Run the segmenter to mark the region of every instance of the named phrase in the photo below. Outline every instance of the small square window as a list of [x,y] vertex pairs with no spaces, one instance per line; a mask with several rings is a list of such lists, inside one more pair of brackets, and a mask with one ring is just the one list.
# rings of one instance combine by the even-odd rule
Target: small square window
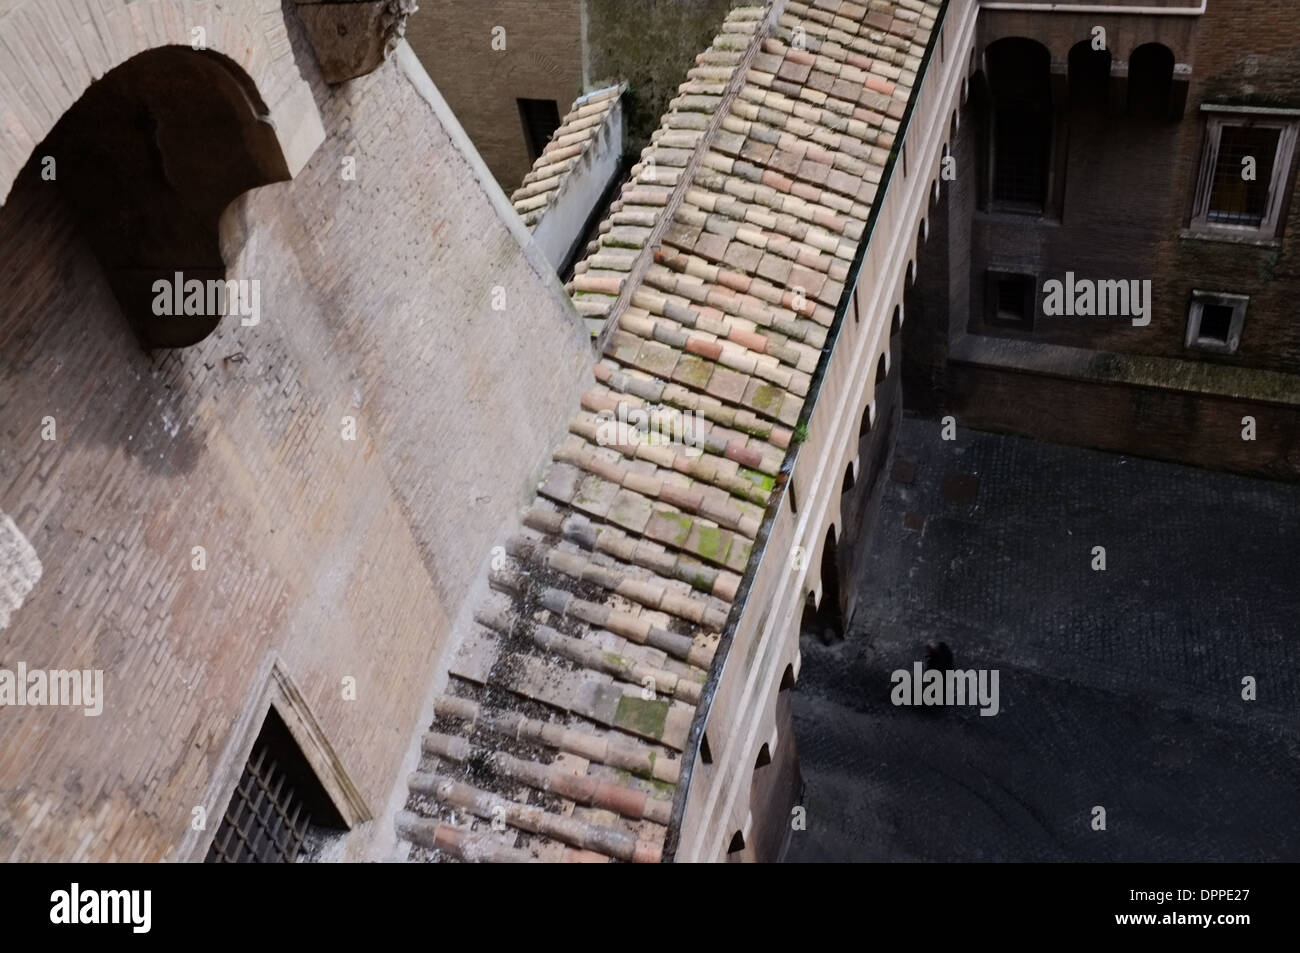
[[1234,311],[1230,306],[1219,304],[1204,304],[1202,310],[1202,314],[1198,334],[1198,340],[1212,341],[1227,346],[1229,339],[1232,320]]
[[1268,114],[1225,113],[1209,117],[1191,225],[1192,232],[1268,242],[1275,237],[1279,222],[1283,195],[1291,167],[1299,122],[1296,118]]
[[1240,342],[1249,296],[1194,291],[1189,311],[1188,326],[1185,347],[1222,353],[1232,353],[1236,351]]
[[986,323],[990,325],[1032,331],[1035,311],[1036,281],[1034,276],[1028,274],[989,270],[986,275],[987,293]]

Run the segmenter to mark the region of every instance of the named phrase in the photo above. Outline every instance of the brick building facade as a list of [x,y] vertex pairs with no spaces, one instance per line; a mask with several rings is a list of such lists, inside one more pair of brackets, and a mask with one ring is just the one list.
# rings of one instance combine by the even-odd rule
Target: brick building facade
[[[935,207],[928,240],[919,244],[919,283],[908,295],[908,403],[931,412],[955,414],[963,424],[1287,479],[1300,479],[1300,328],[1293,303],[1300,286],[1294,235],[1300,222],[1294,142],[1300,119],[1300,54],[1293,41],[1300,28],[1300,9],[1267,0],[1184,0],[1147,13],[1019,10],[1016,3],[987,4],[980,15],[974,74],[952,149],[955,175]],[[1049,315],[1047,282],[1068,278],[1078,281],[1150,281],[1149,324],[1130,316]],[[999,121],[1040,136],[1047,158],[1024,163],[1025,142],[997,142]],[[1005,169],[1038,177],[1018,185],[1041,194],[1017,208],[1014,180],[999,179],[998,162]]]

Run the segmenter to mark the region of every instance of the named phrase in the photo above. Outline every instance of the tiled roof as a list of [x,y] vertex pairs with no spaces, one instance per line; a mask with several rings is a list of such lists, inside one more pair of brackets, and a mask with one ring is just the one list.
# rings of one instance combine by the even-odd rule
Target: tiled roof
[[[700,56],[573,281],[574,302],[593,323],[614,315],[589,389],[491,581],[495,594],[458,647],[399,829],[421,858],[480,860],[659,860],[689,726],[831,324],[940,5],[922,0],[791,2],[773,23],[767,4],[735,8],[711,48]],[[669,431],[689,411],[697,423],[694,444],[610,443],[600,415],[621,412]]]
[[560,192],[570,172],[580,165],[584,155],[599,133],[626,88],[626,83],[584,95],[575,101],[519,188],[511,195],[511,202],[529,229],[535,228]]

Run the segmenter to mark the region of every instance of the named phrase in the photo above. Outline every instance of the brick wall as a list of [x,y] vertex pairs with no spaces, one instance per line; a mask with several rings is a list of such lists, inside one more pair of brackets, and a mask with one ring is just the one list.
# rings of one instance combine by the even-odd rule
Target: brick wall
[[[625,97],[630,153],[638,153],[646,144],[698,53],[712,43],[733,0],[523,0],[445,0],[424,6],[408,21],[407,37],[505,191],[516,189],[532,164],[517,105],[517,98],[554,99],[561,116],[580,94],[627,80],[631,89]],[[506,50],[492,50],[492,27],[506,28]]]
[[[423,4],[407,23],[407,38],[500,184],[508,193],[518,187],[532,164],[516,99],[555,100],[560,117],[582,91],[583,75],[582,29],[579,0],[445,0]],[[505,50],[493,50],[493,27],[505,29]]]
[[[953,147],[958,179],[947,184],[935,224],[946,237],[922,250],[913,320],[906,329],[907,405],[931,413],[953,413],[964,424],[1292,480],[1300,479],[1300,415],[1295,374],[1300,367],[1300,330],[1293,304],[1300,287],[1300,253],[1296,248],[1300,211],[1295,166],[1287,182],[1277,248],[1186,238],[1206,128],[1201,102],[1297,107],[1300,103],[1300,54],[1287,39],[1300,29],[1300,9],[1270,0],[1210,3],[1203,18],[982,12],[975,64],[987,45],[1000,37],[1029,36],[1049,48],[1058,96],[1062,92],[1069,50],[1099,24],[1106,27],[1113,63],[1112,88],[1138,44],[1163,42],[1191,71],[1184,114],[1179,121],[1158,121],[1066,109],[1056,143],[1065,156],[1060,222],[986,213],[978,208],[983,147],[977,77]],[[1043,316],[1042,283],[1069,270],[1081,278],[1152,280],[1153,312],[1149,327],[1135,327],[1127,320]],[[1250,295],[1246,326],[1237,353],[1220,355],[1183,347],[1192,289]],[[970,361],[972,353],[995,353],[1006,340],[1116,355],[1114,376],[1131,384]],[[1038,311],[1032,333],[989,327],[984,321],[986,268],[1021,270],[1036,275]],[[965,347],[963,364],[948,364],[950,343],[969,333],[986,344]],[[1216,382],[1203,393],[1193,392],[1180,381],[1200,376]],[[1241,440],[1243,416],[1257,418],[1257,440]]]
[[[1058,147],[1066,152],[1062,218],[1060,224],[1037,224],[1022,216],[976,215],[972,229],[971,328],[984,332],[984,269],[1019,263],[1037,272],[1039,293],[1034,340],[1127,353],[1161,355],[1233,365],[1293,371],[1300,366],[1300,327],[1289,304],[1300,290],[1300,259],[1295,240],[1300,223],[1295,169],[1288,180],[1280,249],[1179,237],[1189,223],[1205,132],[1202,101],[1300,106],[1300,49],[1285,39],[1300,30],[1300,8],[1268,0],[1245,0],[1237,3],[1211,3],[1201,18],[1079,15],[984,14],[980,43],[1006,36],[1027,36],[1049,47],[1057,70],[1062,70],[1071,45],[1088,38],[1093,24],[1105,25],[1115,65],[1125,61],[1141,43],[1161,42],[1173,49],[1175,61],[1193,66],[1183,119],[1172,122],[1067,110]],[[1041,309],[1043,280],[1063,277],[1067,268],[1083,279],[1152,279],[1154,308],[1150,327],[1134,327],[1126,321],[1043,316]],[[1183,348],[1192,288],[1252,296],[1245,330],[1237,354],[1218,356]],[[980,118],[974,114],[966,132],[973,135]]]
[[[218,791],[239,722],[277,657],[299,689],[375,821],[348,845],[359,856],[390,835],[382,816],[410,745],[428,719],[423,709],[441,650],[498,533],[532,487],[532,469],[577,401],[591,358],[578,321],[540,255],[528,256],[453,139],[395,61],[338,89],[324,86],[292,14],[287,32],[324,122],[327,139],[293,181],[249,192],[226,209],[221,237],[229,275],[261,282],[261,324],[246,328],[230,317],[204,342],[180,351],[142,353],[58,192],[28,166],[0,213],[0,507],[34,546],[45,573],[0,640],[0,667],[104,669],[106,705],[98,719],[65,708],[0,709],[0,859],[40,860],[177,858],[198,805],[216,819],[230,790]],[[342,417],[355,417],[357,440],[342,440]],[[356,157],[356,181],[339,175],[347,155]],[[206,570],[191,569],[195,545],[206,549]],[[356,679],[356,701],[343,700],[343,678]],[[55,418],[57,440],[40,437],[46,416]],[[504,289],[505,311],[492,310],[494,286]]]

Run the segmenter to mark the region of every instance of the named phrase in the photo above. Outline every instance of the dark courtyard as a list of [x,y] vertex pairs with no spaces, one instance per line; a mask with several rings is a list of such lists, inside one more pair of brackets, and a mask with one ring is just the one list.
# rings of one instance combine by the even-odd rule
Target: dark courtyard
[[[859,603],[845,639],[829,646],[808,632],[801,638],[802,668],[793,698],[795,729],[806,788],[807,830],[794,832],[786,859],[797,861],[1300,861],[1300,487],[1151,461],[959,429],[956,441],[941,441],[938,421],[904,417],[866,569],[855,582]],[[890,674],[922,658],[926,642],[941,640],[953,650],[956,668],[998,670],[1000,712],[983,718],[976,707],[894,707]],[[1257,682],[1257,700],[1243,700],[1243,678]],[[1092,569],[1097,546],[1105,548],[1105,571]],[[1105,830],[1094,830],[1095,807],[1105,808]]]

